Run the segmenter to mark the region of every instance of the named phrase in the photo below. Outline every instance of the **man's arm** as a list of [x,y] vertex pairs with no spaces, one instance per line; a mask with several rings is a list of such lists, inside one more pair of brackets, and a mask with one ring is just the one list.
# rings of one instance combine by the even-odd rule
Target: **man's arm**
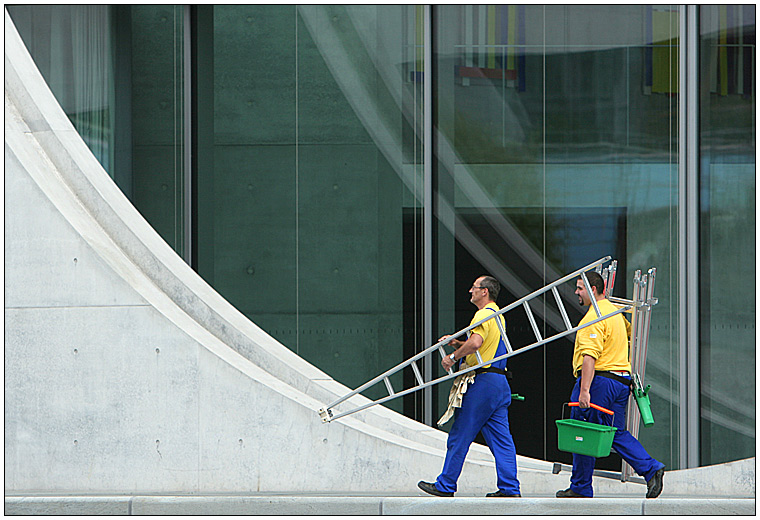
[[580,408],[588,408],[590,401],[590,387],[595,374],[595,365],[596,359],[588,355],[584,355],[581,373],[580,392],[578,400]]
[[[447,344],[455,348],[458,348],[466,342],[458,339],[451,339]],[[448,335],[445,335],[438,339],[438,342],[442,341],[452,336]]]
[[441,363],[444,369],[448,371],[456,362],[467,355],[475,353],[483,344],[483,339],[478,333],[472,333],[469,338],[458,347],[454,354],[456,361],[452,360],[448,355],[443,358]]

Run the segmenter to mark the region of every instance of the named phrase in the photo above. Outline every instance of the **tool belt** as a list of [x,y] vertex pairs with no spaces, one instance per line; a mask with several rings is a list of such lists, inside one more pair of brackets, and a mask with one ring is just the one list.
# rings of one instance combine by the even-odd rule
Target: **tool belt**
[[507,370],[493,367],[489,367],[487,368],[479,368],[475,370],[475,373],[478,374],[490,372],[501,374],[505,376],[509,382],[512,378],[512,372]]
[[627,386],[632,387],[633,384],[631,379],[626,378],[617,374],[607,371],[595,371],[595,376],[599,376],[615,380]]

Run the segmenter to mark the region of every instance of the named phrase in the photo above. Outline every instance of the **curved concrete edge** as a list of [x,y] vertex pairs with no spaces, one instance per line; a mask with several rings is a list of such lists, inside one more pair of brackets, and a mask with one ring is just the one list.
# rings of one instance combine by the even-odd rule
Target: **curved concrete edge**
[[90,496],[68,497],[57,496],[35,497],[5,496],[5,515],[12,515],[225,515],[387,515],[391,516],[412,515],[569,515],[577,516],[602,515],[756,515],[755,499],[690,498],[649,500],[612,498],[581,500],[527,497],[504,500],[475,497],[442,499],[431,497],[307,496],[269,495],[265,496]]

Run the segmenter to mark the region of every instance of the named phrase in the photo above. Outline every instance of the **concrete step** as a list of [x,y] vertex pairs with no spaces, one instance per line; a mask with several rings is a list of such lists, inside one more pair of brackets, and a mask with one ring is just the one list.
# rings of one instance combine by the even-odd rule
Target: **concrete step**
[[755,515],[755,498],[661,498],[648,500],[644,498],[597,497],[590,499],[560,499],[552,497],[530,497],[503,499],[465,496],[450,498],[419,496],[376,496],[300,495],[271,494],[267,495],[212,495],[58,496],[5,496],[5,515],[432,515],[723,515]]

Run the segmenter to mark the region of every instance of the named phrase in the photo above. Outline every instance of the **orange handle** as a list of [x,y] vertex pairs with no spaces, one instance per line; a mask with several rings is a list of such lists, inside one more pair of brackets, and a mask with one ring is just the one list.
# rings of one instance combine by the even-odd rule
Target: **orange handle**
[[[593,403],[589,403],[591,408],[592,408],[610,415],[614,415],[614,412],[612,411],[597,405]],[[579,406],[579,402],[571,402],[567,404],[569,405],[567,406]]]

